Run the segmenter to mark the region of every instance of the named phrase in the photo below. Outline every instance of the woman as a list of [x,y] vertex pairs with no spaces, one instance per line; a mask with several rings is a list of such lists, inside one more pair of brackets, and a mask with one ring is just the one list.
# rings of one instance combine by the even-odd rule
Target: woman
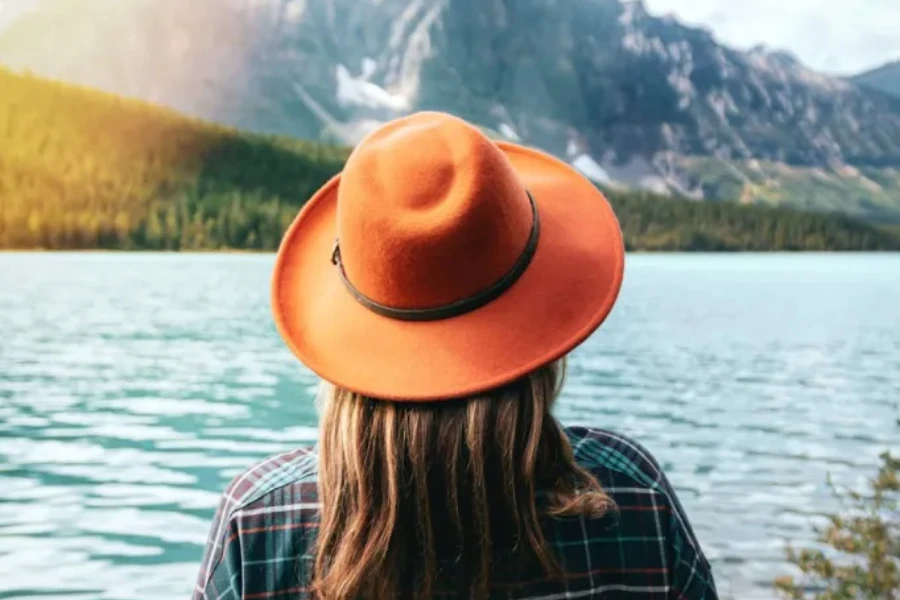
[[193,598],[208,600],[283,598],[357,599],[430,598],[717,598],[710,568],[670,485],[652,456],[633,440],[601,430],[562,428],[550,414],[563,379],[564,356],[598,328],[612,308],[622,282],[624,255],[621,233],[608,203],[593,185],[568,166],[544,154],[512,144],[494,143],[466,122],[442,113],[420,113],[385,124],[356,147],[343,170],[309,201],[285,235],[275,265],[272,290],[273,316],[283,339],[299,359],[322,378],[320,439],[317,446],[270,458],[233,480],[220,505]]

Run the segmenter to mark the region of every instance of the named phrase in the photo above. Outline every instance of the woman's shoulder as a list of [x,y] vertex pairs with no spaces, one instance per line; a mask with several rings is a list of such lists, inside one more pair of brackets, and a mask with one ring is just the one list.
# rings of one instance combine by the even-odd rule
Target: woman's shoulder
[[276,499],[295,500],[302,497],[305,501],[315,501],[317,494],[318,464],[318,455],[316,447],[305,447],[267,457],[232,478],[225,491],[224,498],[229,505],[227,512],[232,513],[263,503],[267,505],[277,504]]
[[[309,560],[310,542],[318,525],[319,505],[317,484],[318,474],[318,456],[315,448],[303,448],[265,458],[233,478],[222,495],[208,540],[194,598],[241,598],[240,589],[267,597],[297,587],[297,561]],[[270,565],[261,571],[258,565]],[[228,589],[233,595],[224,594]],[[266,577],[258,577],[265,571]]]
[[576,462],[596,475],[605,487],[643,488],[667,495],[674,494],[660,465],[655,457],[646,447],[636,440],[623,434],[604,429],[575,426],[563,428],[572,445]]
[[[715,587],[710,567],[675,491],[657,459],[643,444],[623,434],[607,430],[582,427],[565,427],[565,431],[571,442],[577,463],[595,476],[613,501],[615,525],[598,534],[598,539],[616,539],[621,547],[629,549],[622,555],[628,558],[632,572],[646,574],[652,570],[664,574],[661,586],[674,592],[673,597],[690,598],[715,598]],[[648,539],[655,539],[662,554],[654,552],[646,553]],[[634,568],[635,564],[645,566],[644,570]]]
[[[677,530],[700,555],[700,546],[674,488],[657,460],[645,446],[628,436],[610,430],[581,427],[565,427],[565,431],[571,442],[577,463],[595,475],[605,491],[610,495],[620,514],[628,512],[632,515],[658,513],[665,513],[670,517],[671,530]],[[660,531],[659,535],[664,536],[665,532]]]

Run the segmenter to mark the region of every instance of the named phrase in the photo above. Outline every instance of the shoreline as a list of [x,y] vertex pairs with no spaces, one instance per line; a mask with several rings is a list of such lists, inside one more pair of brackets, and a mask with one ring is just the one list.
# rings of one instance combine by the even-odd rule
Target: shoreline
[[[275,255],[278,250],[228,249],[200,249],[178,250],[143,249],[136,250],[116,249],[47,249],[43,248],[25,249],[10,249],[0,248],[0,254],[132,254],[137,255],[148,254],[171,255]],[[625,252],[630,255],[655,255],[678,254],[713,255],[773,255],[777,254],[790,255],[856,255],[860,254],[883,255],[900,255],[900,250],[874,250],[868,249],[846,250],[790,250],[780,249],[764,250],[742,249],[710,250],[706,249],[630,249]]]

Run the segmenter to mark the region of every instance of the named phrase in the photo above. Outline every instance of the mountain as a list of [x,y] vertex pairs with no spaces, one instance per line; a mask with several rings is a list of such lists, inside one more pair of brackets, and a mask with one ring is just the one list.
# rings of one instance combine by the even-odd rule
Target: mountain
[[413,110],[442,109],[464,116],[499,136],[541,147],[570,161],[596,181],[611,188],[630,186],[689,197],[791,205],[814,210],[837,210],[868,218],[900,221],[900,100],[844,80],[815,73],[786,53],[757,48],[745,53],[721,45],[710,32],[650,14],[641,3],[616,0],[247,0],[90,0],[34,0],[33,10],[16,18],[0,35],[0,63],[164,104],[194,115],[249,129],[352,144],[382,121]]
[[[168,109],[88,89],[0,70],[0,182],[0,248],[81,249],[85,248],[194,250],[203,249],[275,249],[293,217],[313,191],[342,168],[348,149],[319,143],[250,134],[186,117]],[[900,233],[834,215],[812,214],[729,203],[706,203],[670,200],[629,192],[612,192],[609,197],[621,223],[628,248],[660,250],[867,250],[900,249]]]
[[856,84],[885,92],[894,96],[900,97],[900,60],[894,61],[852,77],[851,80]]

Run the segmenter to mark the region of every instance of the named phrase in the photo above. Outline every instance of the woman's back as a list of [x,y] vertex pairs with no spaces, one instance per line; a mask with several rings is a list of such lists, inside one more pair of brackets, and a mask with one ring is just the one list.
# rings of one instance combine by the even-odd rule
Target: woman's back
[[490,140],[477,128],[449,114],[416,113],[381,126],[354,148],[343,170],[312,197],[284,235],[273,270],[272,309],[277,329],[292,352],[325,382],[317,448],[272,458],[236,479],[224,496],[194,597],[209,600],[316,597],[322,600],[427,600],[432,597],[489,598],[667,597],[697,600],[716,597],[710,569],[671,488],[651,455],[630,440],[600,430],[562,429],[551,413],[562,386],[565,357],[601,325],[616,302],[624,272],[624,243],[614,212],[599,190],[572,167],[536,150]]
[[[543,518],[544,534],[567,576],[555,581],[537,572],[516,581],[495,581],[491,587],[491,597],[530,599],[609,597],[709,599],[717,598],[710,569],[677,498],[652,454],[632,439],[609,431],[576,427],[564,429],[574,448],[576,462],[596,476],[616,507],[599,519],[571,518]],[[318,459],[315,449],[302,449],[265,460],[234,479],[219,506],[194,596],[195,600],[223,600],[312,597],[309,588],[320,509],[317,491]],[[437,588],[435,598],[468,597],[448,589]]]

